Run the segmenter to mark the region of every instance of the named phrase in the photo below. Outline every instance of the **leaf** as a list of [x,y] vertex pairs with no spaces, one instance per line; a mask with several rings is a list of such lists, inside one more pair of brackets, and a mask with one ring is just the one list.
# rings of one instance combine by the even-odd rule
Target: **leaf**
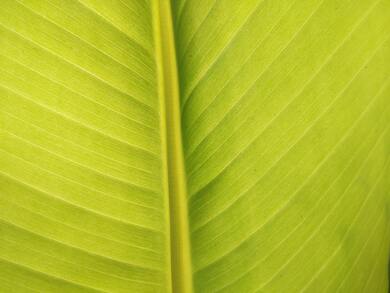
[[201,1],[200,5],[188,0],[176,13],[179,67],[180,71],[184,146],[187,170],[195,292],[386,292],[389,233],[388,137],[389,115],[389,1],[260,1]]
[[1,200],[1,279],[7,281],[16,291],[63,292],[105,291],[114,292],[157,292],[167,288],[170,281],[167,209],[167,199],[164,191],[163,160],[161,145],[160,117],[151,5],[140,1],[7,1],[3,2],[0,15],[1,94]]
[[306,0],[298,1],[276,0],[219,1],[215,0],[116,0],[108,1],[86,0],[3,0],[0,14],[0,292],[383,292],[387,292],[390,236],[389,157],[390,65],[390,2],[386,0]]

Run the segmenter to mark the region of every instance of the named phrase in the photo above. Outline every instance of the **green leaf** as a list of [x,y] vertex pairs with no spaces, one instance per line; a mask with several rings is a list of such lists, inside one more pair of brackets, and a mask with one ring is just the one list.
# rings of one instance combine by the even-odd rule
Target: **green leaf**
[[248,0],[244,1],[192,0],[2,0],[0,7],[0,292],[236,292],[387,292],[390,236],[390,65],[390,2],[386,0]]

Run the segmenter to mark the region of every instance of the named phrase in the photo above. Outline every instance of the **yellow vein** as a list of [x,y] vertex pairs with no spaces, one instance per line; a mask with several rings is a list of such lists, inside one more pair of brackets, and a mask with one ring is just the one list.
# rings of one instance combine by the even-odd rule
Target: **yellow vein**
[[[335,153],[340,146],[353,132],[353,131],[373,106],[377,101],[379,96],[387,86],[387,82],[372,99],[367,107],[361,112],[359,116],[339,140],[332,148],[324,158],[319,163],[315,169],[306,177],[306,179],[300,186],[292,195],[291,198],[301,190],[320,169],[321,166],[325,165],[325,164],[331,156],[331,155]],[[263,179],[269,172],[271,170],[276,167],[278,162],[286,155],[282,155],[277,161],[277,162],[267,169],[265,173],[261,177],[257,179],[255,183],[251,185],[252,186],[241,193],[234,201],[212,218],[208,220],[200,226],[196,227],[191,233],[195,233],[204,227],[215,218],[219,217],[233,206],[237,202],[243,197]],[[276,184],[270,191],[265,194],[267,196],[271,194],[273,190],[278,189]],[[297,165],[294,165],[292,169],[294,170]],[[263,199],[266,200],[266,198]]]
[[[125,36],[130,42],[128,42],[130,46],[135,48],[135,52],[140,54],[144,57],[151,59],[150,53],[133,39],[122,31],[118,31],[118,28],[113,25],[112,23],[105,19],[103,19],[103,24],[113,27],[115,30]],[[153,70],[150,62],[145,62],[144,59],[136,57],[135,54],[131,54],[132,52],[129,51],[120,47],[118,47],[119,50],[126,55],[130,53],[130,55],[133,58],[137,58],[140,63],[146,67],[148,74],[153,74]],[[77,18],[72,13],[68,13],[64,12],[63,6],[58,6],[58,3],[53,3],[52,1],[48,0],[49,4],[56,9],[61,11],[61,13],[68,16],[77,22]],[[85,9],[89,12],[91,12],[94,17],[98,18],[101,24],[101,15],[98,14],[84,6],[82,3],[78,3]],[[107,38],[102,34],[100,36],[108,43],[112,44],[117,45],[117,43],[112,41],[111,39]],[[79,11],[74,14],[78,15]],[[82,20],[80,24],[82,24]]]
[[[238,278],[227,284],[225,284],[223,288],[235,283],[245,275],[257,267],[262,262],[281,246],[288,238],[292,236],[295,232],[308,218],[307,215],[302,221],[295,225],[289,233],[278,243],[272,246],[274,247],[267,255],[263,257],[259,260],[247,270],[241,274]],[[356,158],[359,152],[360,151],[356,150],[351,157],[346,165],[340,173],[332,182],[317,201],[316,205],[311,208],[312,213],[319,204],[325,197],[334,185],[342,176],[346,171],[351,164]],[[293,194],[288,200],[278,211],[281,211],[285,209],[291,201],[303,187],[307,184],[312,176],[319,171],[319,167],[325,164],[330,157],[331,156],[327,156],[319,165],[314,172],[312,172],[309,176],[300,186]],[[276,214],[274,213],[271,217],[266,220],[266,222],[256,229],[251,235],[232,250],[228,253],[223,256],[225,257],[230,254],[245,242],[249,240],[249,238],[262,229],[276,216],[277,212]],[[345,135],[337,144],[336,148],[331,151],[332,154],[335,151],[342,141],[346,139]],[[199,271],[203,271],[207,267],[211,265],[212,263],[199,270]],[[363,112],[359,119],[360,121],[363,115]],[[352,127],[357,127],[357,124]],[[373,134],[373,131],[370,132]],[[307,239],[306,240],[304,243],[306,243]],[[378,136],[381,137],[381,135]]]
[[[76,246],[54,238],[48,236],[29,229],[18,224],[8,219],[5,219],[0,216],[0,223],[13,227],[15,229],[22,230],[22,232],[26,234],[31,234],[43,240],[71,249],[90,256],[96,258],[100,258],[104,260],[128,267],[137,268],[151,272],[162,272],[154,267],[148,267],[140,264],[132,263],[109,256],[105,254],[100,254],[95,252],[91,252],[91,249],[86,250],[80,246]],[[37,213],[27,209],[21,206],[6,200],[13,205],[37,215],[50,220],[56,223],[59,223],[74,230],[83,232],[88,235],[88,234],[99,238],[113,242],[114,244],[118,244],[128,246],[128,249],[136,249],[143,250],[149,252],[158,253],[147,248],[137,246],[114,239],[111,239],[83,230],[77,228],[63,223],[49,217]]]
[[[106,118],[105,115],[100,115],[95,112],[99,111],[91,111],[87,109],[83,109],[86,113],[92,116],[96,119],[96,118],[107,124],[113,124],[115,127],[123,129],[124,131],[132,134],[150,139],[150,136],[155,134],[155,131],[151,129],[151,133],[145,134],[146,130],[145,129],[141,130],[134,130],[124,126],[111,119]],[[0,73],[3,73],[5,76],[13,78],[19,81],[19,84],[27,85],[32,87],[44,93],[48,96],[53,95],[53,93],[51,93],[44,88],[38,87],[33,83],[25,80],[25,79],[20,78],[20,75],[13,74],[4,69],[0,68]],[[77,103],[66,101],[68,105],[80,107],[81,106]],[[23,88],[20,92],[27,92]],[[48,103],[49,108],[51,103]],[[47,105],[46,102],[45,100],[44,104]]]
[[[144,191],[156,194],[158,193],[158,190],[151,189],[145,186],[142,186],[135,183],[106,173],[102,173],[102,172],[94,168],[75,161],[62,155],[52,151],[48,149],[41,145],[32,142],[14,133],[10,132],[6,130],[2,130],[7,134],[14,137],[18,140],[22,141],[24,143],[48,153],[54,157],[59,158],[63,160],[79,167],[90,171],[110,180],[118,182],[140,190],[140,191]],[[151,209],[155,210],[155,208],[149,207],[145,207]]]
[[[121,116],[129,121],[145,127],[153,131],[153,127],[147,125],[128,116],[123,113],[119,112],[113,108],[110,107],[99,102],[95,99],[93,97],[89,97],[81,93],[74,90],[62,83],[58,81],[52,79],[48,76],[40,72],[39,72],[32,68],[22,63],[15,59],[7,57],[7,56],[0,54],[0,57],[5,59],[22,67],[24,70],[29,71],[55,84],[60,86],[69,91],[93,103],[102,107],[107,110],[115,113],[116,114]],[[2,71],[6,72],[3,68]]]
[[[267,123],[264,129],[255,137],[253,141],[246,146],[244,150],[240,151],[233,160],[231,160],[225,168],[214,178],[210,182],[214,181],[220,175],[227,169],[229,165],[243,153],[253,142],[260,137],[262,133],[264,133],[266,129],[270,127],[272,123],[276,120],[276,118],[286,111],[286,110],[299,95],[303,93],[304,89],[308,86],[321,71],[324,67],[331,59],[335,52],[340,48],[342,44],[340,44],[335,50],[325,61],[318,69],[312,77],[305,83],[301,89],[285,106],[280,112],[271,119],[269,123]],[[314,126],[315,122],[319,120],[320,117],[326,113],[337,100],[345,90],[347,90],[350,85],[354,80],[353,79],[346,83],[345,87],[336,95],[336,97],[328,107],[323,111],[321,115],[316,118],[312,123],[305,131],[305,132]],[[365,61],[364,65],[368,64],[382,46],[379,46],[374,50],[372,55]],[[295,145],[292,145],[269,169],[276,165],[288,152]],[[356,78],[360,72],[365,67],[360,67],[359,71],[355,73],[354,78]],[[238,179],[246,174],[241,171],[241,175]],[[191,198],[197,194],[195,193],[189,197]],[[254,183],[256,183],[262,178],[260,178]],[[381,92],[384,88],[383,86],[380,91]],[[342,42],[343,44],[348,37]],[[382,44],[386,42],[387,38]],[[298,143],[302,137],[297,141]],[[348,34],[351,35],[352,31]],[[204,186],[207,187],[208,183]],[[265,173],[263,177],[268,173]],[[250,169],[248,167],[246,170]]]
[[81,0],[77,0],[79,3],[94,14],[98,16],[102,19],[108,24],[112,26],[114,28],[119,32],[126,36],[128,39],[136,45],[143,50],[150,56],[150,52],[147,48],[143,46],[138,42],[134,41],[136,40],[128,34],[116,25],[115,24],[100,13],[91,7],[84,3],[85,2]]
[[34,268],[25,264],[24,264],[6,259],[2,257],[0,257],[0,262],[5,262],[12,265],[16,266],[27,271],[28,271],[45,276],[50,279],[53,279],[60,282],[69,284],[73,286],[79,287],[79,289],[84,288],[82,289],[92,290],[98,292],[105,292],[96,288],[85,285],[57,276],[51,274]]
[[181,132],[179,88],[174,36],[170,1],[162,0],[154,1],[153,10],[154,30],[156,46],[156,54],[158,70],[159,84],[159,94],[161,109],[161,125],[162,141],[163,145],[162,150],[164,157],[164,179],[166,183],[165,190],[168,194],[169,217],[170,247],[170,254],[171,258],[168,261],[171,271],[170,281],[168,281],[171,290],[176,293],[188,293],[192,292],[192,270],[190,248],[188,214],[186,177],[185,172]]
[[[381,213],[379,218],[376,217],[375,213],[373,213],[378,220],[377,221],[373,226],[371,222],[368,222],[371,231],[372,232],[367,234],[369,235],[365,235],[366,240],[363,246],[360,250],[355,259],[353,263],[348,265],[348,269],[346,273],[344,271],[343,275],[343,279],[342,281],[338,286],[338,288],[333,292],[337,293],[340,292],[341,288],[345,285],[348,278],[352,273],[356,266],[356,265],[362,256],[364,251],[366,250],[368,246],[372,241],[373,239],[377,239],[376,234],[377,230],[377,228],[380,233],[380,224],[382,222],[384,215],[385,214]],[[342,249],[343,243],[341,242],[338,247],[333,253],[330,258],[327,262],[326,266],[329,264],[332,259],[334,259],[335,255]],[[345,237],[342,238],[346,239],[347,233],[351,232],[352,224],[348,230],[345,234]],[[329,284],[333,283],[330,280]],[[380,235],[386,236],[382,233]],[[337,275],[336,273],[334,277],[338,276]],[[367,220],[366,218],[365,221]],[[347,291],[342,291],[345,292]]]
[[[370,284],[371,280],[375,275],[374,273],[380,263],[380,261],[384,261],[383,260],[380,256],[385,250],[386,254],[387,255],[388,248],[387,250],[388,244],[388,236],[384,237],[383,238],[383,239],[375,259],[375,261],[372,266],[371,270],[365,283],[364,287],[362,287],[362,292],[374,292],[372,291],[366,290],[368,285]],[[389,233],[390,223],[388,223],[386,229],[387,227],[386,232]],[[385,258],[387,261],[387,257]]]
[[[336,48],[329,53],[331,54],[327,56],[323,62],[317,69],[303,85],[297,94],[292,97],[286,104],[266,125],[259,134],[258,134],[232,159],[228,162],[224,168],[211,180],[207,184],[203,184],[205,188],[210,182],[214,181],[241,155],[250,148],[250,147],[267,129],[271,127],[278,117],[282,116],[282,114],[286,112],[293,103],[313,81],[332,60],[334,56],[351,37],[354,32],[370,13],[379,1],[376,1],[374,5],[353,25],[352,29],[344,38]],[[207,162],[212,156],[209,156],[198,168],[193,170],[189,175],[191,175]],[[368,62],[382,46],[380,46],[374,50],[373,49],[374,54],[370,56],[370,58],[366,61]],[[201,188],[199,190],[190,196],[191,197],[197,193]],[[235,108],[233,106],[230,111],[231,111]],[[219,150],[222,146],[222,143],[219,148]],[[237,106],[237,102],[234,106]],[[236,133],[240,130],[238,129]],[[387,38],[384,40],[387,41]],[[217,149],[213,154],[218,150]]]
[[95,132],[116,142],[124,145],[130,148],[147,154],[154,158],[157,158],[157,154],[152,151],[139,146],[134,145],[120,138],[115,137],[100,130],[95,127],[82,122],[75,119],[63,112],[60,112],[54,109],[49,106],[42,104],[34,99],[23,94],[1,83],[0,82],[0,87],[24,99],[29,101],[34,104],[55,115],[57,115],[69,121],[82,127]]
[[[274,280],[278,273],[280,273],[293,259],[297,257],[298,253],[303,250],[304,246],[308,244],[311,239],[321,230],[322,225],[326,223],[326,221],[333,211],[335,211],[342,201],[342,200],[353,185],[354,182],[358,179],[360,174],[363,170],[363,168],[368,162],[370,157],[380,141],[381,141],[389,128],[386,128],[383,132],[379,137],[374,146],[372,147],[363,163],[357,171],[353,179],[348,186],[339,197],[336,203],[328,213],[317,227],[314,233],[311,234],[309,238],[305,240],[299,250],[291,256],[277,272],[273,274],[267,282],[261,285],[255,292],[259,291]],[[349,227],[351,227],[362,210],[362,208],[366,203],[368,196],[360,206],[358,211],[355,215],[351,224]],[[372,192],[375,188],[380,179],[386,172],[382,172],[378,178],[379,178],[375,184],[371,189],[368,195],[370,196]]]
[[[353,151],[352,155],[349,159],[342,170],[340,170],[339,175],[333,180],[322,194],[317,200],[315,205],[310,210],[312,213],[315,209],[325,197],[329,191],[336,183],[342,176],[345,171],[346,171],[358,154],[363,145],[361,145]],[[335,147],[329,154],[307,178],[293,193],[292,197],[307,184],[310,182],[311,177],[319,171],[321,166],[324,165],[332,153],[335,153],[337,149],[343,141],[347,139],[348,134],[346,133],[342,139],[335,145]],[[302,221],[295,225],[293,229],[277,244],[273,245],[273,249],[265,256],[260,259],[256,264],[252,266],[254,268],[260,263],[264,261],[269,255],[275,251],[290,237],[291,237],[300,226],[303,225],[308,218],[307,215]],[[277,185],[265,194],[266,198],[271,194],[273,190],[277,189]],[[222,289],[235,282],[235,280],[227,284],[223,284],[226,285]],[[352,127],[348,132],[352,132],[351,130],[356,127]],[[295,164],[292,170],[295,170]],[[370,133],[374,133],[373,129]],[[262,228],[261,226],[256,232]],[[228,273],[231,269],[227,270]],[[240,276],[237,277],[240,278]]]
[[[207,67],[202,70],[197,78],[193,82],[193,86],[188,86],[189,90],[187,95],[182,97],[182,110],[187,103],[187,101],[191,95],[194,90],[202,80],[207,76],[207,74],[224,54],[233,46],[235,40],[239,37],[241,32],[243,32],[245,28],[255,13],[259,11],[260,5],[264,3],[265,0],[261,0],[263,1],[258,1],[254,8],[253,8],[243,20],[236,30],[235,30],[233,34],[226,43],[219,51],[217,55],[211,60]],[[295,3],[292,0],[291,3]],[[253,54],[249,54],[250,57]],[[258,46],[256,46],[255,51]],[[276,22],[279,23],[279,21]],[[212,100],[214,99],[209,99]]]
[[[280,51],[274,59],[269,62],[268,66],[263,69],[263,70],[250,85],[243,94],[238,97],[236,102],[233,104],[228,113],[233,111],[235,107],[237,107],[243,98],[244,98],[251,88],[253,88],[263,75],[270,70],[271,66],[278,60],[278,57],[285,53],[290,46],[297,38],[315,14],[320,8],[320,4],[326,0],[322,0],[311,13],[304,22],[294,34],[287,42],[284,47]],[[217,127],[212,128],[206,135],[197,145],[192,147],[191,152],[186,152],[186,159],[190,159],[193,154],[202,142],[204,142],[207,138]],[[229,115],[225,114],[220,120],[217,126],[221,124],[224,119]]]
[[[178,28],[178,24],[182,22],[180,20],[182,17],[182,15],[185,10],[185,8],[187,5],[189,1],[185,0],[181,0],[180,3],[180,5],[178,4],[175,5],[178,6],[178,9],[176,9],[175,22],[175,27]],[[178,3],[180,2],[178,1],[174,1]]]
[[143,99],[135,97],[119,88],[113,85],[108,81],[83,67],[71,61],[60,55],[48,48],[38,43],[33,40],[26,37],[20,33],[8,27],[1,23],[0,22],[0,26],[9,32],[14,34],[26,42],[29,43],[45,52],[46,53],[53,56],[59,60],[64,62],[76,68],[80,71],[90,76],[108,86],[114,90],[126,96],[143,105],[147,108],[153,111],[153,105],[146,103]]
[[[300,292],[304,292],[315,280],[315,279],[319,277],[323,271],[324,271],[331,261],[340,250],[342,246],[342,241],[339,245],[324,264],[313,274],[311,278],[306,284],[300,291]],[[335,274],[329,281],[328,279],[328,286],[323,290],[326,291],[328,287],[332,284],[334,280],[338,275],[339,274]],[[372,235],[368,235],[366,244],[362,247],[361,253],[363,252],[364,248],[368,243],[369,242],[368,240],[372,239]],[[381,221],[379,220],[382,220],[383,214],[381,214],[381,216],[378,221],[376,225],[378,225]],[[348,229],[346,233],[343,235],[346,236],[351,230],[352,229]],[[353,223],[352,223],[348,226],[351,228]],[[346,280],[344,279],[340,285],[339,286]],[[375,228],[371,230],[375,232]],[[350,264],[348,264],[348,267],[350,267]],[[345,266],[344,264],[343,269]],[[345,276],[344,272],[343,275]],[[378,182],[380,181],[379,179]]]
[[34,14],[39,18],[43,19],[51,24],[76,38],[77,40],[91,48],[99,52],[113,61],[121,66],[125,68],[142,80],[146,82],[149,86],[152,86],[152,83],[148,80],[146,79],[138,72],[124,64],[111,55],[103,51],[91,43],[78,36],[78,35],[65,28],[65,27],[58,24],[51,20],[45,16],[37,12],[31,8],[26,6],[23,4],[18,0],[16,0],[20,5]]
[[[181,66],[184,61],[184,59],[187,52],[187,50],[191,43],[193,39],[205,22],[210,15],[214,8],[217,3],[217,1],[215,0],[214,1],[212,5],[210,5],[210,9],[208,11],[205,15],[205,16],[199,24],[195,30],[192,34],[187,43],[186,48],[182,48],[182,50],[178,53],[180,53],[179,60]],[[181,16],[177,24],[178,29],[182,26],[181,23]],[[188,4],[191,1],[187,1]]]
[[143,284],[149,284],[158,286],[160,285],[159,283],[144,281],[136,279],[132,279],[123,277],[99,270],[94,267],[90,267],[86,265],[84,264],[86,263],[76,263],[71,261],[64,258],[64,259],[54,255],[48,253],[44,251],[41,251],[35,248],[33,248],[24,244],[21,241],[19,242],[13,240],[2,238],[0,234],[0,239],[4,241],[5,242],[12,244],[16,249],[19,245],[19,249],[23,251],[24,250],[30,252],[31,252],[45,256],[43,259],[50,258],[56,261],[68,264],[79,268],[83,268],[87,270],[115,278],[126,281]]
[[[16,120],[18,120],[23,123],[29,126],[29,127],[37,129],[39,131],[43,132],[49,136],[51,136],[74,146],[77,148],[87,152],[105,159],[106,160],[111,161],[118,164],[133,170],[136,170],[145,174],[150,175],[154,174],[154,173],[147,170],[132,166],[120,161],[114,159],[94,150],[86,148],[81,145],[78,144],[63,137],[53,133],[45,129],[38,125],[32,123],[28,121],[22,119],[8,112],[0,110],[0,113],[2,113],[11,117]],[[119,169],[115,168],[113,168],[117,171],[119,171]]]
[[[105,193],[101,191],[94,189],[90,188],[87,186],[70,179],[61,175],[48,170],[26,160],[5,150],[0,148],[0,152],[2,152],[9,156],[14,158],[15,161],[19,160],[38,169],[55,176],[61,178],[65,181],[68,181],[80,186],[84,187],[86,189],[99,194],[121,201],[137,207],[144,208],[146,207],[139,204],[128,201]],[[90,209],[73,203],[73,205],[87,209],[92,212],[93,212],[102,216],[123,224],[132,226],[152,232],[157,233],[161,233],[162,231],[154,229],[150,227],[143,226],[139,224],[133,223],[123,219],[105,214],[94,209]],[[0,174],[10,177],[19,182],[27,185],[27,183],[7,173],[0,172]],[[28,184],[30,187],[35,187],[29,184]],[[52,197],[59,198],[58,196],[54,196]],[[147,208],[153,209],[154,208],[148,207]],[[34,189],[39,189],[38,187]]]
[[[234,73],[229,79],[225,81],[225,82],[221,88],[216,94],[209,98],[208,106],[212,105],[227,87],[239,74],[245,65],[248,64],[251,59],[260,47],[268,38],[272,36],[272,34],[277,27],[282,21],[284,18],[290,11],[293,7],[292,4],[296,2],[291,0],[291,5],[282,16],[280,16],[274,24],[270,28],[263,38],[257,40],[258,42],[254,48],[248,55],[242,63],[236,69]],[[186,107],[190,100],[193,96],[195,89],[201,85],[202,80],[208,75],[206,71],[205,74],[200,78],[198,82],[189,93],[186,99],[183,98],[183,104],[182,108],[184,113]],[[206,111],[207,107],[204,108],[193,121],[188,127],[189,128],[196,124],[199,119],[203,116],[205,111]],[[219,58],[217,58],[213,63],[217,63]],[[212,65],[209,69],[210,70],[212,69]],[[223,53],[219,54],[222,55]]]
[[[328,106],[324,112],[316,118],[310,126],[303,131],[301,136],[285,151],[273,165],[271,168],[278,163],[279,163],[282,158],[299,142],[300,142],[320,119],[322,117],[327,113],[329,112],[331,108],[341,96],[349,87],[353,82],[365,66],[367,64],[368,64],[372,57],[368,59],[354,75],[352,78],[340,92],[337,96],[335,100]],[[220,259],[224,257],[229,254],[243,243],[248,240],[249,237],[259,230],[259,229],[263,227],[261,226],[253,233],[228,252],[228,253],[219,258]],[[272,217],[273,217],[279,213],[288,203],[291,199],[291,197],[283,206],[274,213]],[[382,46],[379,46],[378,48],[373,51],[377,52]],[[240,195],[241,196],[245,195],[246,191],[245,193]],[[203,270],[203,268],[202,268],[198,270]],[[372,56],[376,54],[374,53]],[[213,261],[213,263],[215,262],[217,261]],[[207,265],[208,266],[211,264]]]

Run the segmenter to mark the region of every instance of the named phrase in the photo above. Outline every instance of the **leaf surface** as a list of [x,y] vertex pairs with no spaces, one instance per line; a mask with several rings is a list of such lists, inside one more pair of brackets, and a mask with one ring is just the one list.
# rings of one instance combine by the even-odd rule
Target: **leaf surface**
[[0,162],[1,247],[0,251],[1,279],[7,281],[4,286],[43,292],[73,292],[96,291],[119,292],[161,292],[170,287],[168,202],[164,186],[164,165],[161,144],[161,122],[151,4],[143,1],[3,1],[0,16],[0,35],[1,149]]
[[386,0],[304,0],[300,1],[272,0],[223,1],[211,0],[68,0],[3,0],[0,9],[0,292],[383,292],[387,292],[390,236],[389,158],[390,142],[390,2]]
[[387,264],[389,249],[389,90],[389,25],[390,1],[180,1],[175,3],[175,17],[178,58],[181,86],[183,138],[188,181],[190,228],[195,292],[387,292]]

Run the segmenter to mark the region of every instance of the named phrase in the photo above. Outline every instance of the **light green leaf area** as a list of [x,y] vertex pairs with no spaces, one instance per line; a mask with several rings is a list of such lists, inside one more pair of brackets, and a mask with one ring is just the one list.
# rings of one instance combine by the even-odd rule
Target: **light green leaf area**
[[168,232],[165,217],[166,204],[163,190],[159,106],[150,4],[140,1],[18,1],[8,0],[1,3],[0,22],[0,94],[1,98],[0,203],[0,280],[0,286],[11,286],[16,291],[63,292],[105,291],[110,292],[160,292],[167,286]]
[[171,0],[3,0],[0,4],[0,292],[163,292],[186,293],[230,292],[387,293],[390,240],[390,0]]

